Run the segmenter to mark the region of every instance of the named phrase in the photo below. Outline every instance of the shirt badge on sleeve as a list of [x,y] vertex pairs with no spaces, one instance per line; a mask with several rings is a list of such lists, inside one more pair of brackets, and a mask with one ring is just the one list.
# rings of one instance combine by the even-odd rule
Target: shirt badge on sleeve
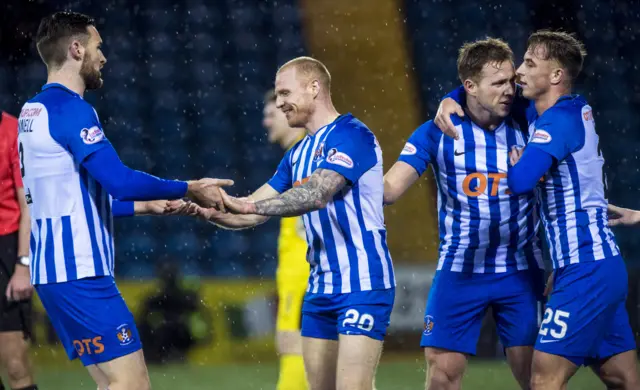
[[544,144],[549,143],[552,139],[551,135],[546,131],[544,130],[536,129],[530,141],[532,143],[537,143]]
[[327,157],[327,162],[338,165],[348,168],[353,168],[354,164],[352,159],[346,154],[338,151],[335,147],[328,152]]
[[88,129],[84,128],[80,131],[80,136],[85,144],[89,145],[94,144],[104,139],[104,134],[98,126],[94,126]]
[[401,152],[401,155],[415,155],[417,151],[417,148],[411,143],[407,142]]

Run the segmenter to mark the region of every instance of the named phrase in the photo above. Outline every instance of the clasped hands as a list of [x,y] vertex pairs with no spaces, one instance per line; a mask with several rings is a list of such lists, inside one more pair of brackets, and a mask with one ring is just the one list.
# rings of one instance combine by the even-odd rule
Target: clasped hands
[[184,215],[200,217],[207,220],[215,219],[226,214],[251,214],[255,212],[255,204],[247,198],[238,198],[230,196],[224,191],[223,187],[235,184],[232,180],[222,179],[205,178],[200,180],[188,181],[188,188],[185,199],[171,200],[160,200],[145,202],[141,202],[137,207],[136,214],[159,215]]

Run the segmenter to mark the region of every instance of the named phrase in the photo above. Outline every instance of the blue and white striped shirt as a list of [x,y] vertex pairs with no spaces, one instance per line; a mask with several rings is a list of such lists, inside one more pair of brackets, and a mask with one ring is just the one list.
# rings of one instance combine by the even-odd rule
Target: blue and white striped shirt
[[312,136],[306,136],[286,153],[269,185],[281,193],[306,182],[316,169],[328,169],[338,172],[347,179],[348,185],[335,195],[325,208],[305,214],[303,218],[308,246],[307,259],[311,266],[308,292],[313,293],[331,294],[388,289],[396,286],[391,257],[387,246],[383,212],[383,177],[382,152],[374,135],[365,125],[350,114],[339,116],[333,123],[320,129]]
[[458,140],[446,137],[431,120],[422,125],[412,134],[398,159],[412,166],[421,176],[431,163],[438,188],[438,199],[440,240],[438,270],[471,273],[504,273],[534,268],[543,268],[540,241],[537,236],[539,218],[534,194],[518,196],[509,193],[507,184],[508,154],[512,146],[522,147],[526,144],[527,136],[516,122],[509,117],[495,131],[486,131],[467,119],[452,118],[460,136]]
[[620,255],[613,233],[608,226],[607,201],[605,194],[606,182],[603,171],[604,159],[599,148],[599,138],[596,132],[592,109],[584,99],[578,95],[562,97],[538,118],[532,103],[527,112],[532,136],[528,146],[538,148],[554,157],[554,164],[544,177],[544,185],[539,193],[543,219],[554,268],[561,268],[570,264],[602,260]]
[[113,221],[111,209],[112,198],[81,164],[87,156],[108,144],[95,110],[76,93],[59,84],[48,84],[43,87],[42,91],[24,105],[19,118],[19,146],[24,172],[23,181],[29,204],[32,224],[31,237],[31,281],[33,285],[65,282],[89,277],[113,275],[114,263]]

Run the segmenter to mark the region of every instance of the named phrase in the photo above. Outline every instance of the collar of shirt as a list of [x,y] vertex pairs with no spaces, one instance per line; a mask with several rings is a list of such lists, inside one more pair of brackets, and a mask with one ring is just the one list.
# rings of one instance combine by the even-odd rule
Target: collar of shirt
[[570,100],[582,99],[581,95],[577,94],[571,94],[567,95],[564,95],[558,98],[558,100],[556,101],[556,105],[557,104],[563,101]]
[[337,117],[334,121],[320,128],[313,136],[308,136],[313,139],[316,135],[320,133],[323,129],[328,128],[334,125],[337,125],[342,121],[349,118],[349,119],[353,117],[354,116],[350,113],[345,113],[347,114],[342,114]]
[[65,86],[59,83],[50,83],[44,85],[41,90],[44,91],[48,89],[55,88],[59,88],[64,90],[73,95],[80,97],[80,95],[75,92],[71,90]]

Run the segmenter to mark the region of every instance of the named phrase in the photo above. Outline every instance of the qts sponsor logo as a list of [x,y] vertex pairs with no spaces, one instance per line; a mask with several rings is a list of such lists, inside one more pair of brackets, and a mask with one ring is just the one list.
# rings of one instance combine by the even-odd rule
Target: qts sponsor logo
[[91,339],[87,339],[75,340],[73,342],[74,347],[79,356],[83,356],[85,353],[91,355],[104,353],[105,348],[100,335]]
[[[462,189],[465,195],[472,197],[477,197],[488,192],[487,195],[492,196],[497,196],[501,181],[507,178],[507,173],[490,173],[487,175],[477,172],[469,174],[465,177],[462,183]],[[510,193],[507,188],[504,194],[508,194]]]
[[[486,175],[482,173],[476,172],[466,175],[462,183],[462,190],[465,195],[471,197],[478,197],[484,194],[493,197],[498,196],[501,182],[507,179],[507,173],[490,173]],[[511,191],[507,188],[504,188],[504,195],[511,195]],[[538,181],[541,183],[545,182],[545,177],[543,177]]]

